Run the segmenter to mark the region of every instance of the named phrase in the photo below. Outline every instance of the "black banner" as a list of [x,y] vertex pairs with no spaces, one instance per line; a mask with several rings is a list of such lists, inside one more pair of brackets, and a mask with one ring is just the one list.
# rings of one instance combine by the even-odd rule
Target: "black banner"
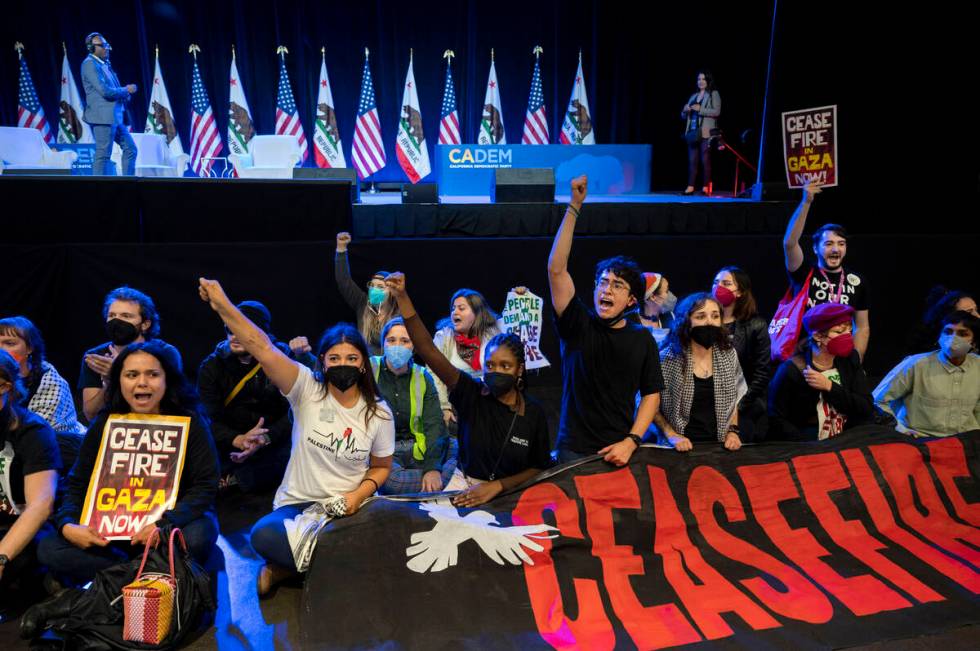
[[305,586],[301,633],[307,647],[619,649],[655,649],[709,641],[716,647],[828,648],[932,633],[980,621],[980,498],[979,431],[941,440],[916,441],[888,429],[868,427],[819,444],[768,444],[733,452],[701,445],[688,454],[653,448],[639,449],[628,468],[616,468],[598,459],[562,471],[477,509],[457,509],[444,500],[425,502],[375,500],[353,517],[332,522],[321,534]]

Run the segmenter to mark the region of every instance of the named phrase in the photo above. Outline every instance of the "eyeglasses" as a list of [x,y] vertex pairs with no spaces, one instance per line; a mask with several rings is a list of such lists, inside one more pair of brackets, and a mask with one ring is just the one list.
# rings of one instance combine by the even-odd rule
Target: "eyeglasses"
[[611,287],[614,291],[621,292],[629,290],[629,285],[618,279],[611,282],[608,278],[602,277],[596,283],[596,287],[604,290]]

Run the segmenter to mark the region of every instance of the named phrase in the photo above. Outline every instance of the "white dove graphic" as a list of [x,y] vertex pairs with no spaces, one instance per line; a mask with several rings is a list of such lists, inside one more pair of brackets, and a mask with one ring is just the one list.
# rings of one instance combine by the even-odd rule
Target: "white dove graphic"
[[441,571],[458,563],[458,546],[472,538],[492,560],[501,565],[506,561],[519,566],[522,561],[531,565],[535,564],[523,547],[539,552],[544,549],[535,539],[555,538],[558,534],[546,535],[551,531],[559,531],[554,527],[544,524],[525,526],[502,527],[491,513],[481,510],[472,511],[463,518],[447,498],[431,502],[421,502],[418,507],[427,512],[436,522],[436,526],[429,531],[412,534],[411,546],[406,549],[408,569],[416,572]]

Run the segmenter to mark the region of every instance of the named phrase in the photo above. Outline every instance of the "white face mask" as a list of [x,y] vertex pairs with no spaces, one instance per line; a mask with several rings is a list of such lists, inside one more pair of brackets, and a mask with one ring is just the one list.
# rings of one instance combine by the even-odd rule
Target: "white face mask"
[[966,338],[952,334],[942,334],[939,339],[939,343],[940,347],[947,357],[952,358],[960,358],[965,357],[970,351],[973,345]]

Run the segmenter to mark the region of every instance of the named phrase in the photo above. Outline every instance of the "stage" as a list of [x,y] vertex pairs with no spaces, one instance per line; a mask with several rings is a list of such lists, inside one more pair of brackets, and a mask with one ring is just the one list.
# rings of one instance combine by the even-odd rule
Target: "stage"
[[[349,231],[358,239],[430,237],[552,237],[559,225],[569,196],[558,193],[552,203],[491,203],[489,196],[443,196],[438,203],[402,203],[400,192],[361,193],[361,202],[352,204],[347,182],[316,180],[171,179],[149,178],[0,175],[0,192],[8,204],[26,211],[43,204],[47,227],[40,232],[33,220],[12,220],[4,237],[10,243],[101,242],[267,242],[332,240],[338,231]],[[577,233],[593,235],[719,234],[759,234],[780,232],[793,203],[663,193],[635,195],[590,195],[578,223]],[[79,206],[98,207],[93,210],[79,210]]]

